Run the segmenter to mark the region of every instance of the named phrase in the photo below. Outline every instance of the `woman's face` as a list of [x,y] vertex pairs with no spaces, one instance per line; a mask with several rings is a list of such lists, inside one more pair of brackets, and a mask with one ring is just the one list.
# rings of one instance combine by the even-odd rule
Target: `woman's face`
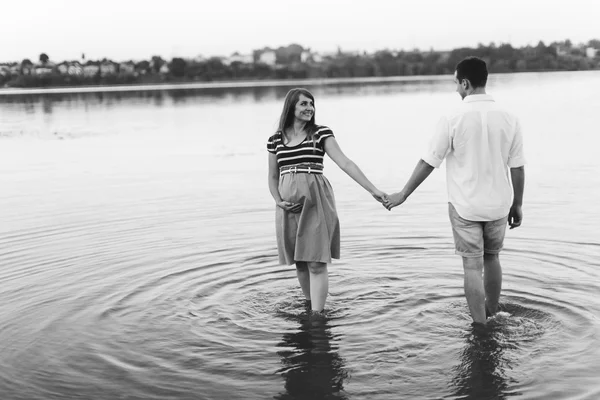
[[315,108],[314,109],[314,104],[312,100],[308,97],[302,94],[301,94],[296,104],[294,113],[295,119],[305,122],[309,122],[313,117]]

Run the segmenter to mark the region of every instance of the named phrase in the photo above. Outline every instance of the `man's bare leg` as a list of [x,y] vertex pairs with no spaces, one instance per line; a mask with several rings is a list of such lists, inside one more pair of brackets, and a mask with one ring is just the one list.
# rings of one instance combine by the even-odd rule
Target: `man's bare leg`
[[485,306],[490,315],[494,315],[497,311],[502,285],[502,271],[498,254],[484,254],[484,278],[485,300]]
[[483,257],[463,257],[464,279],[464,291],[473,321],[484,325],[486,324],[485,305],[485,295],[482,272],[483,272]]

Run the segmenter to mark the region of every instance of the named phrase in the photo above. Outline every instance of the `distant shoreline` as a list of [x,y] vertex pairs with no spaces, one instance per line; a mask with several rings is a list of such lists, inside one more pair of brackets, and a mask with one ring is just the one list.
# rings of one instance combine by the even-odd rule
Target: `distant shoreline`
[[[293,79],[269,80],[231,81],[196,82],[169,84],[149,84],[82,86],[35,88],[0,88],[0,96],[14,96],[32,94],[66,94],[87,93],[132,92],[176,90],[219,89],[298,86],[324,86],[346,84],[385,83],[431,81],[440,81],[449,80],[452,75],[418,75],[413,76],[371,77],[335,78]],[[491,76],[525,74],[556,73],[556,74],[577,72],[586,73],[600,72],[596,70],[583,70],[581,71],[534,71],[495,73]]]
[[300,86],[322,86],[344,84],[381,83],[428,81],[440,81],[449,79],[449,75],[422,75],[416,76],[372,77],[340,78],[291,79],[273,80],[233,81],[202,82],[169,84],[144,84],[126,85],[92,86],[55,87],[43,88],[0,88],[0,96],[5,96],[29,94],[58,94],[81,93],[147,91],[202,89],[252,88],[265,87]]

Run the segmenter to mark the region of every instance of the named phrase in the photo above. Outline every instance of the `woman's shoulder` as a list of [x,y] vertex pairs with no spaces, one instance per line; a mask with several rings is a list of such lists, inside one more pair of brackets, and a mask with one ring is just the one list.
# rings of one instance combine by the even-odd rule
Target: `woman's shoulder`
[[315,134],[321,136],[333,136],[333,131],[328,126],[322,125],[317,125],[316,127]]
[[280,132],[276,132],[276,133],[270,136],[267,142],[267,150],[271,153],[272,153],[276,154],[278,148],[281,143],[281,136]]
[[270,136],[268,140],[269,142],[273,142],[277,141],[281,139],[281,133],[282,132],[278,131],[276,132]]

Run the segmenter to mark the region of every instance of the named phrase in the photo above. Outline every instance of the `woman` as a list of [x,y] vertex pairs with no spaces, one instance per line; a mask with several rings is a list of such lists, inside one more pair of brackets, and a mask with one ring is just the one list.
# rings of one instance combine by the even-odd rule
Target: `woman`
[[315,107],[313,95],[305,89],[297,88],[289,91],[286,96],[277,132],[269,138],[267,149],[269,153],[269,189],[277,205],[276,212],[276,231],[280,264],[291,265],[295,263],[298,280],[305,296],[314,312],[323,312],[328,290],[328,278],[327,265],[332,258],[340,259],[340,230],[332,187],[323,174],[323,159],[325,153],[345,172],[378,200],[382,202],[386,196],[372,184],[354,162],[342,152],[332,132],[328,127],[315,125]]

